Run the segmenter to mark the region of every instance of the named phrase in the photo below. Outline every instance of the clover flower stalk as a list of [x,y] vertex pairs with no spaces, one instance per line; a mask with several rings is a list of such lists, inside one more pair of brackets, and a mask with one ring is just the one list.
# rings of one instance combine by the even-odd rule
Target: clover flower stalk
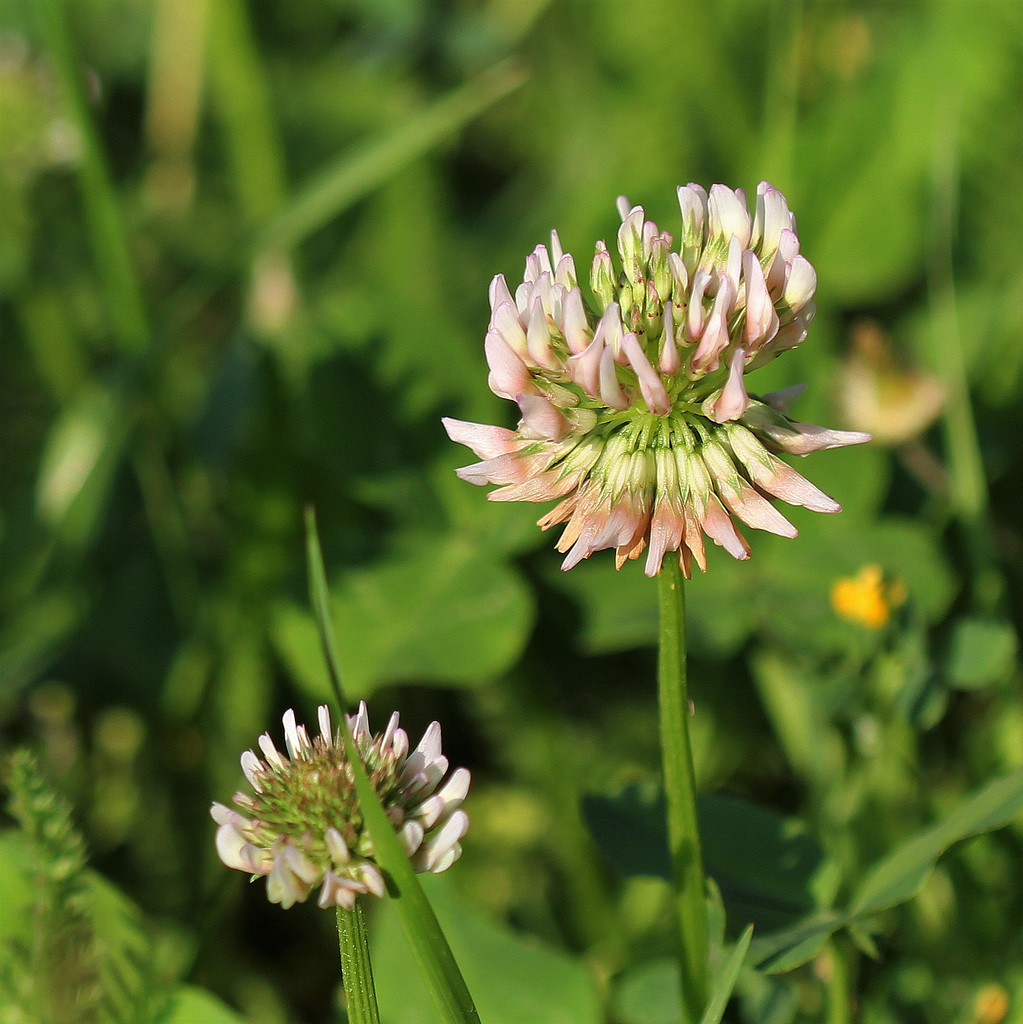
[[[262,758],[250,749],[241,756],[241,767],[253,793],[235,793],[236,810],[215,802],[210,813],[217,823],[216,850],[224,864],[257,878],[265,875],[267,898],[285,908],[308,899],[316,889],[318,905],[337,909],[344,981],[351,1020],[375,1022],[376,1008],[363,921],[356,901],[360,895],[384,896],[386,888],[362,814],[341,731],[332,729],[329,711],[325,705],[318,710],[319,734],[312,737],[290,709],[283,716],[286,755],[279,750],[267,732],[258,738]],[[461,806],[469,789],[470,773],[461,767],[448,774],[449,762],[442,752],[439,723],[431,723],[414,751],[395,712],[382,733],[372,734],[364,701],[355,715],[346,716],[354,746],[381,803],[416,871],[441,873],[458,859],[469,819]]]
[[708,191],[693,183],[677,189],[682,228],[677,240],[647,219],[643,208],[619,197],[618,264],[604,241],[597,242],[589,274],[590,300],[583,296],[573,256],[563,251],[556,231],[527,258],[522,282],[513,291],[501,274],[490,285],[491,319],[484,343],[492,392],[517,404],[520,416],[515,429],[445,418],[448,436],[471,449],[480,460],[456,471],[468,483],[499,485],[487,497],[497,501],[559,502],[538,523],[543,529],[565,524],[557,545],[566,571],[599,550],[614,549],[617,568],[646,551],[645,573],[660,578],[659,711],[681,954],[680,963],[685,1021],[699,1021],[706,1001],[707,961],[704,878],[695,808],[694,777],[689,739],[682,580],[695,564],[706,570],[705,536],[739,560],[749,557],[750,546],[735,522],[792,538],[797,530],[771,502],[772,497],[819,512],[838,512],[841,506],[779,458],[870,440],[865,433],[833,430],[792,420],[787,411],[802,389],[759,396],[746,388],[746,375],[804,340],[814,313],[815,270],[800,251],[795,221],[781,192],[761,181],[751,216],[744,192],[716,184]]

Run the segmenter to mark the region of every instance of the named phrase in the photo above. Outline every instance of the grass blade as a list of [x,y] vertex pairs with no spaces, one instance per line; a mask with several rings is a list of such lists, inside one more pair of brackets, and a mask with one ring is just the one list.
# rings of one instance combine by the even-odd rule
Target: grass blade
[[[357,754],[346,717],[341,716],[341,726],[347,758],[352,767],[357,792],[366,827],[373,842],[375,860],[385,875],[389,893],[425,983],[445,1024],[479,1024],[478,1014],[444,934]],[[311,594],[331,681],[342,708],[346,708],[329,610],[329,595],[313,509],[306,509],[307,552]]]
[[127,351],[138,352],[145,348],[149,340],[149,330],[141,288],[132,262],[123,220],[103,150],[83,92],[79,61],[68,29],[63,0],[40,0],[37,9],[50,56],[68,105],[69,112],[81,140],[81,157],[77,167],[84,209],[97,270],[105,295],[107,310],[112,330],[120,346]]
[[732,993],[752,938],[753,926],[749,925],[740,937],[724,965],[712,988],[710,999],[699,1024],[719,1024]]
[[468,123],[493,104],[519,87],[525,80],[525,72],[515,64],[504,62],[489,69],[356,153],[347,153],[297,193],[266,227],[258,240],[260,249],[273,250],[287,249],[299,243],[388,179],[398,170]]

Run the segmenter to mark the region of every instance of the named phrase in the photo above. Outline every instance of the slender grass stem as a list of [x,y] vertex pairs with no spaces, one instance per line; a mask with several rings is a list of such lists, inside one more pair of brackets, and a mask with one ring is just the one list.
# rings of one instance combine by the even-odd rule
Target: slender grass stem
[[208,31],[209,70],[212,97],[223,128],[226,154],[231,171],[241,215],[248,229],[257,228],[278,211],[286,196],[286,175],[283,148],[273,110],[270,87],[251,24],[248,7],[242,0],[219,0],[210,5]]
[[685,629],[685,605],[682,573],[676,560],[667,559],[659,576],[660,632],[658,672],[658,695],[662,756],[667,807],[667,825],[675,882],[675,901],[681,947],[680,958],[684,1021],[689,1024],[700,1020],[706,1003],[708,950],[704,877],[695,798],[695,778],[689,734]]
[[337,908],[337,924],[343,985],[346,997],[348,1019],[351,1024],[379,1024],[379,1016],[364,917],[361,907],[357,902],[352,910]]
[[949,501],[953,515],[958,518],[963,532],[967,555],[972,563],[972,602],[979,611],[992,612],[1004,605],[1005,585],[991,542],[988,489],[972,405],[956,301],[953,252],[958,200],[958,99],[942,104],[946,113],[935,135],[934,196],[931,255],[927,276],[932,329],[933,361],[942,376],[946,394],[943,426],[948,467]]
[[[385,877],[389,895],[440,1019],[445,1024],[479,1024],[479,1015],[445,936],[405,852],[398,839],[361,761],[347,723],[342,717],[341,730],[347,759],[352,771],[361,809],[375,852],[375,858]],[[329,605],[329,594],[313,508],[307,507],[305,517],[311,595],[332,687],[342,711],[348,707],[342,685]]]
[[78,170],[85,218],[114,336],[124,351],[135,352],[143,350],[149,342],[149,330],[142,292],[130,252],[125,227],[104,152],[84,94],[80,63],[68,28],[64,0],[40,0],[37,10],[48,49],[82,147]]

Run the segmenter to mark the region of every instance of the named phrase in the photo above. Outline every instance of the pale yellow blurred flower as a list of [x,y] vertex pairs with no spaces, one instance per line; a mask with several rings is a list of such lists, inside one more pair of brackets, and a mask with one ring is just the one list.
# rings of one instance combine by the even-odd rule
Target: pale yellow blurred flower
[[875,441],[890,445],[902,444],[922,434],[940,414],[944,399],[943,387],[935,377],[919,369],[906,366],[896,359],[887,336],[877,322],[865,320],[855,325],[851,333],[852,350],[846,361],[840,380],[838,399],[843,418],[850,427],[871,433]]

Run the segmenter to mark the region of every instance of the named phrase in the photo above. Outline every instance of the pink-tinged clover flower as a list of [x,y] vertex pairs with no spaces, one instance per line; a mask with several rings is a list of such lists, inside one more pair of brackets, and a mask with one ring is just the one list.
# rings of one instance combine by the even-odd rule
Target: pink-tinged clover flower
[[841,506],[777,457],[868,441],[869,434],[832,430],[791,420],[786,413],[800,389],[757,397],[746,390],[745,375],[805,339],[814,311],[815,270],[800,253],[795,221],[781,193],[762,181],[751,218],[743,191],[690,184],[677,190],[683,225],[678,243],[621,196],[617,268],[605,243],[598,241],[589,276],[594,305],[585,302],[572,256],[563,252],[556,231],[527,258],[523,282],[512,292],[502,274],[490,284],[491,319],[485,342],[491,391],[518,404],[521,417],[515,430],[445,418],[448,436],[473,450],[481,461],[458,470],[459,477],[477,485],[498,484],[490,500],[561,501],[538,522],[544,528],[566,523],[557,545],[567,570],[597,550],[615,548],[618,567],[647,549],[646,574],[658,574],[665,554],[676,551],[687,577],[693,560],[706,569],[704,535],[741,560],[751,549],[734,521],[792,538],[797,531],[767,498],[774,497],[821,512],[838,512]]
[[[241,757],[241,767],[254,793],[236,793],[233,800],[240,812],[214,802],[210,813],[217,823],[216,849],[225,866],[267,878],[267,898],[287,908],[306,899],[319,886],[318,905],[352,908],[359,894],[385,895],[384,878],[375,861],[372,843],[365,829],[341,733],[332,731],[327,706],[319,707],[320,734],[311,738],[304,726],[298,725],[291,709],[283,717],[287,757],[279,751],[267,733],[258,738],[262,759],[249,749]],[[382,734],[370,734],[366,704],[362,703],[357,714],[347,717],[357,751],[376,792],[416,871],[437,873],[446,870],[461,854],[460,840],[468,828],[468,818],[461,805],[469,790],[470,772],[458,767],[448,776],[448,759],[442,755],[440,725],[432,722],[414,751],[394,712]]]

